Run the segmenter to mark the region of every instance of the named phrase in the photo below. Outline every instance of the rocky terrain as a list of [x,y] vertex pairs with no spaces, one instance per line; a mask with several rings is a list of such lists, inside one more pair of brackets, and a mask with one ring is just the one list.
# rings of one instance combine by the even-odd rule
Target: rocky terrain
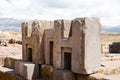
[[13,39],[22,41],[20,40],[22,40],[21,37],[21,35],[22,37],[21,32],[0,32],[0,40],[10,41],[8,40]]
[[[21,33],[19,32],[0,32],[0,60],[1,58],[0,64],[3,65],[4,65],[4,59],[8,57],[16,59],[22,59],[22,46],[21,42],[22,44],[21,37]],[[18,44],[19,41],[20,44]]]
[[19,44],[8,44],[7,48],[6,46],[0,46],[0,56],[3,56],[8,57],[6,56],[18,59],[22,59],[22,46]]
[[120,33],[101,33],[101,44],[107,46],[110,44],[112,44],[114,42],[120,42]]

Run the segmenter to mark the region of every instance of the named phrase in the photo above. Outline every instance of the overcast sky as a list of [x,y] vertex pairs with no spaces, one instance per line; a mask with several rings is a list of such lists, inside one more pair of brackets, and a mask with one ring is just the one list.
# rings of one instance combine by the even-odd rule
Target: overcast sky
[[7,18],[27,19],[39,19],[46,20],[63,19],[61,18],[68,19],[73,19],[77,17],[99,17],[102,24],[102,25],[106,25],[111,26],[120,25],[120,0],[0,0],[0,17]]

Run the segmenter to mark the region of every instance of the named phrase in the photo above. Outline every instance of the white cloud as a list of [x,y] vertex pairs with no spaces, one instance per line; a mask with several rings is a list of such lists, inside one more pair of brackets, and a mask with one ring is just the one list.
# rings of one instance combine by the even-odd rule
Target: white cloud
[[70,19],[78,17],[99,17],[101,20],[102,25],[112,25],[110,26],[116,25],[120,25],[119,20],[120,22],[120,0],[0,0],[0,17],[11,17],[15,18],[30,19],[53,19],[59,19],[61,18]]

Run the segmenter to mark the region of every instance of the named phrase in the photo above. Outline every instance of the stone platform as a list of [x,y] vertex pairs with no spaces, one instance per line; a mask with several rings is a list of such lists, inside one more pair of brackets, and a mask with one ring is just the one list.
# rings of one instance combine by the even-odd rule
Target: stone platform
[[23,78],[14,73],[14,70],[12,69],[1,66],[0,67],[0,80],[25,80]]
[[[120,54],[116,54],[112,53],[114,54],[108,54],[102,55],[101,60],[101,70],[96,73],[88,75],[78,75],[74,74],[75,76],[76,78],[77,76],[77,80],[120,80],[120,61],[119,57],[120,59]],[[11,69],[4,67],[0,66],[0,80],[24,80],[23,77],[22,77],[19,75],[15,74],[14,70],[12,69]],[[41,66],[42,70],[40,71],[45,70],[44,72],[47,70],[46,74],[42,73],[42,77],[47,77],[47,78],[51,77],[50,75],[55,73],[55,72],[57,73],[62,73],[58,75],[62,75],[63,77],[60,78],[63,78],[65,79],[63,79],[64,80],[66,79],[64,78],[64,75],[69,73],[71,72],[66,73],[68,72],[57,70],[58,71],[52,70],[54,69],[50,66],[46,65],[43,65]],[[61,76],[55,77],[53,75],[53,78],[58,78]],[[44,79],[35,79],[38,80],[46,80]],[[56,75],[57,75],[57,74],[54,74]],[[49,80],[48,78],[47,80]],[[26,66],[27,68],[27,65]]]

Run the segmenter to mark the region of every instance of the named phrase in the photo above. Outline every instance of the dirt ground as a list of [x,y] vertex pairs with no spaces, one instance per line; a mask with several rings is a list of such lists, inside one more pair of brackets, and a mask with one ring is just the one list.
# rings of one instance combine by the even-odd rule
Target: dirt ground
[[22,45],[18,44],[8,44],[8,46],[0,46],[0,56],[6,56],[15,58],[20,59],[22,59]]
[[104,79],[107,80],[120,80],[120,53],[105,53],[101,54],[101,70],[97,72],[99,73],[91,74],[90,76],[94,77],[101,80],[101,79],[104,80]]
[[[97,72],[99,73],[94,74],[90,74],[92,75],[90,76],[97,77],[97,79],[101,78],[99,79],[103,78],[107,80],[120,80],[120,53],[115,54],[117,53],[108,53],[108,49],[107,46],[104,50],[104,51],[101,55],[101,70]],[[18,44],[8,44],[8,46],[0,46],[0,56],[6,56],[18,59],[22,59],[22,45]]]

